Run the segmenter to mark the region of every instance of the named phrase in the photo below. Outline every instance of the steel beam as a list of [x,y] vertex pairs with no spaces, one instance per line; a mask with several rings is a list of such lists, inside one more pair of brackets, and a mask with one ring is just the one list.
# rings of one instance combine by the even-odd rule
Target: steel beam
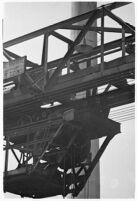
[[106,7],[104,7],[106,15],[107,15],[111,18],[118,23],[123,27],[124,27],[124,28],[129,30],[131,34],[135,35],[135,30],[126,23],[120,18],[115,15],[111,12],[110,13],[110,9],[109,11]]
[[101,36],[101,72],[103,75],[104,67],[104,29],[103,31],[104,27],[104,22],[105,24],[104,19],[104,8],[102,8],[102,12],[101,21],[101,29],[102,27]]
[[39,122],[37,123],[35,122],[27,124],[21,127],[6,128],[4,131],[4,135],[8,138],[20,136],[25,135],[29,132],[30,129],[32,133],[33,132],[36,132],[38,130],[43,130],[45,128],[52,126],[57,126],[62,122],[62,118],[58,119],[60,118],[56,119],[58,118],[51,120],[53,121],[49,120],[46,120],[48,119]]
[[[46,33],[47,32],[49,33],[56,30],[56,29],[60,29],[61,27],[61,30],[64,26],[69,25],[71,25],[78,22],[86,19],[89,18],[94,11],[90,11],[90,12],[83,14],[79,16],[74,17],[64,21],[58,23],[38,30],[33,32],[17,38],[4,43],[3,46],[5,48],[15,45],[19,43],[21,43],[30,39],[37,37]],[[112,10],[123,6],[129,4],[129,2],[117,2],[115,3],[111,3],[104,6],[109,10]],[[101,13],[101,11],[100,7],[96,9],[98,10],[98,17],[96,18],[99,18]]]
[[[4,150],[11,149],[13,153],[13,149],[16,149],[21,151],[25,149],[26,152],[33,152],[33,148],[29,148],[28,146],[33,145],[35,145],[39,143],[49,142],[51,139],[52,138],[47,138],[43,139],[43,138],[39,140],[38,139],[36,140],[31,141],[27,143],[23,143],[14,145],[15,144],[8,146],[10,147],[5,147]],[[20,136],[20,133],[17,133],[17,137],[22,136],[21,134]],[[27,135],[27,134],[28,133],[24,134],[24,136]],[[55,145],[53,142],[52,145]],[[10,136],[12,135],[10,134],[9,134]],[[17,131],[19,132],[19,130]],[[57,144],[56,145],[57,147]]]
[[[72,73],[62,76],[59,77],[56,83],[56,85],[54,85],[47,90],[46,89],[44,97],[40,100],[44,100],[55,101],[73,93],[81,91],[86,89],[91,88],[105,84],[109,83],[110,81],[113,82],[119,82],[119,79],[129,77],[132,71],[133,75],[134,73],[135,66],[134,60],[134,56],[130,55],[123,58],[116,59],[104,64],[104,73],[103,77],[100,73],[99,68],[100,70],[100,65],[98,65],[94,68],[89,68],[81,70],[76,73]],[[5,106],[8,105],[6,104],[11,105],[16,101],[16,105],[18,101],[20,102],[24,100],[24,99],[29,100],[33,99],[33,96],[29,96],[28,98],[23,96],[20,96],[18,100],[18,97],[10,100],[5,98]],[[116,67],[119,66],[119,68]],[[36,96],[35,99],[36,101]]]
[[[91,57],[96,55],[96,59],[98,57],[100,57],[100,52],[101,46],[96,46],[98,47],[92,48],[94,49],[90,52],[86,54],[80,54],[78,53],[74,54],[70,57],[70,61],[77,60],[81,60],[85,58],[91,58]],[[104,54],[106,55],[110,53],[108,51],[112,49],[117,49],[115,48],[121,47],[122,43],[121,39],[120,39],[107,43],[104,44],[104,52],[105,50]],[[63,58],[58,59],[53,61],[48,62],[48,69],[56,68],[59,63],[60,63]],[[39,70],[43,68],[43,66],[38,66],[38,64],[36,64],[28,60],[27,61],[27,65],[34,67],[35,67]],[[134,41],[134,37],[130,36],[126,37],[125,38],[125,43],[135,42]],[[9,52],[11,51],[5,49],[9,55],[14,55],[14,58],[20,58],[20,56],[12,52]],[[27,71],[30,72],[34,69],[30,69],[30,70]]]
[[48,142],[47,146],[46,147],[42,153],[39,157],[35,165],[34,166],[32,171],[34,171],[38,165],[41,159],[42,159],[46,152],[49,148],[50,146],[53,142],[54,138],[58,136],[60,134],[63,127],[63,123],[61,123],[54,135],[53,138],[51,138]]
[[[52,112],[69,109],[77,106],[80,107],[83,105],[87,104],[87,102],[90,102],[90,104],[93,108],[95,106],[96,102],[103,100],[101,99],[106,99],[107,101],[108,107],[112,108],[115,107],[134,102],[134,95],[135,91],[134,86],[135,85],[127,87],[123,90],[124,89],[117,89],[113,91],[109,91],[101,94],[99,94],[93,97],[92,96],[86,99],[84,99],[72,101],[67,102],[62,105],[47,109],[47,113],[48,111]],[[41,102],[41,98],[39,97],[34,101],[23,103],[24,104],[15,105],[12,107],[6,107],[4,111],[4,116],[14,113],[20,113],[20,115],[22,115],[27,112],[30,114],[35,111],[34,108],[40,108]]]
[[106,138],[101,146],[98,151],[94,158],[91,162],[91,164],[90,164],[88,169],[87,169],[84,177],[77,189],[73,194],[74,197],[78,195],[79,193],[83,188],[83,187],[86,183],[89,177],[94,169],[96,165],[100,159],[105,150],[109,143],[112,139],[114,136],[108,136],[110,137],[106,137]]
[[42,88],[43,92],[48,81],[48,77],[49,79],[48,74],[48,65],[47,67],[48,59],[48,39],[49,35],[46,33],[44,36],[43,46],[42,61],[44,76],[43,82],[44,80],[43,85],[43,90]]
[[[104,27],[103,30],[104,32],[121,33],[122,31],[122,29],[120,28],[106,27]],[[75,30],[82,30],[84,27],[80,25],[68,25],[70,26],[65,26],[61,29]],[[89,27],[89,31],[93,31],[101,33],[100,32],[102,31],[102,27]],[[125,33],[132,33],[128,30],[130,29],[125,28]]]
[[[132,57],[128,61],[128,56],[123,59],[117,59],[104,64],[104,70],[103,75],[100,73],[99,68],[100,70],[100,65],[97,65],[94,69],[90,68],[82,70],[76,73],[77,74],[73,73],[60,77],[56,82],[56,85],[55,85],[51,87],[45,91],[46,95],[50,97],[53,93],[55,98],[56,94],[58,94],[59,95],[61,91],[65,93],[72,93],[84,90],[86,88],[92,88],[96,86],[100,86],[104,84],[109,83],[110,81],[114,82],[113,81],[117,80],[117,83],[120,78],[126,78],[128,73],[129,75],[131,71],[134,72],[135,68],[134,58]],[[116,67],[119,66],[119,68]],[[83,78],[84,76],[84,80]]]
[[64,36],[60,34],[55,31],[51,32],[51,34],[52,35],[57,38],[71,45],[72,43],[73,45],[73,41]]
[[122,30],[122,57],[124,57],[126,52],[125,51],[126,47],[125,46],[125,31],[123,27]]
[[61,71],[63,67],[66,63],[72,54],[73,54],[75,46],[79,44],[88,31],[88,27],[94,22],[97,17],[97,10],[95,10],[90,16],[90,17],[87,22],[85,26],[84,27],[84,28],[79,34],[72,45],[70,47],[68,50],[68,51],[65,55],[63,59],[53,74],[49,80],[46,87],[47,88],[53,84],[56,79],[58,75]]
[[[70,61],[77,60],[82,60],[82,59],[91,57],[96,55],[97,56],[97,54],[101,54],[100,53],[101,46],[96,46],[98,47],[93,48],[91,52],[84,54],[79,54],[81,53],[74,54],[71,56],[70,57]],[[107,51],[121,47],[122,43],[122,41],[123,40],[120,39],[110,42],[104,44],[104,54]],[[48,69],[56,68],[59,63],[60,63],[63,58],[62,58],[55,60],[48,63]],[[132,42],[134,42],[135,38],[131,36],[127,36],[129,37],[125,37],[125,43]],[[100,55],[98,56],[99,58],[100,56]]]
[[[4,175],[7,176],[8,168],[9,152],[9,150],[8,148],[5,152],[5,164]],[[9,148],[9,138],[7,138],[6,143],[6,147]]]
[[[15,149],[11,149],[12,152],[16,159],[19,165],[20,163],[21,165],[20,161],[17,156],[14,150]],[[10,149],[10,145],[8,148]]]

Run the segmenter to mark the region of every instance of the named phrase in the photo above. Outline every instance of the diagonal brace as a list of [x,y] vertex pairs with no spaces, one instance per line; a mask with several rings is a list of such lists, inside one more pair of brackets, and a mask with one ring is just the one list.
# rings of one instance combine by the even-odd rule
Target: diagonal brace
[[74,51],[75,46],[79,44],[88,31],[89,28],[97,18],[98,14],[97,10],[95,10],[92,14],[84,27],[84,28],[79,34],[74,42],[70,47],[68,51],[61,62],[60,63],[56,70],[55,71],[52,76],[49,80],[46,87],[49,87],[50,86],[55,82],[56,78],[61,71],[63,67],[66,63]]
[[73,45],[73,41],[66,37],[55,31],[54,31],[50,33],[52,34],[50,35],[52,35],[57,38],[71,45],[72,43]]
[[105,7],[104,8],[105,12],[108,16],[114,20],[127,30],[129,30],[131,34],[135,35],[135,30],[126,23],[120,18],[114,14]]
[[34,166],[32,172],[35,170],[40,162],[41,158],[42,159],[46,152],[49,148],[53,141],[56,136],[59,135],[62,129],[63,125],[63,123],[61,123],[61,124],[57,130],[54,135],[54,139],[53,137],[48,143],[42,154],[40,156]]
[[16,159],[20,166],[20,163],[21,165],[20,161],[17,156],[14,150],[12,148],[11,150]]
[[83,187],[86,183],[89,177],[96,166],[101,157],[107,146],[111,140],[114,136],[107,136],[103,143],[98,151],[96,155],[92,161],[91,164],[88,169],[85,176],[84,175],[84,179],[80,184],[73,194],[74,197],[78,195],[79,193],[83,188]]

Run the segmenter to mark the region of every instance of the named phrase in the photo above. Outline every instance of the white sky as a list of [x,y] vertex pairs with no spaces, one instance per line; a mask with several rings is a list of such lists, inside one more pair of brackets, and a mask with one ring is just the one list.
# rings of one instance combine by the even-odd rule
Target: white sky
[[[101,160],[101,198],[133,198],[135,190],[134,191],[135,186],[134,161],[135,158],[134,149],[135,148],[134,143],[135,139],[134,134],[134,120],[130,121],[124,122],[122,124],[122,134],[116,136],[112,141],[109,146],[106,150]],[[71,2],[54,2],[30,3],[32,2],[23,3],[5,3],[4,8],[4,41],[9,40],[38,29],[63,20],[71,17]],[[34,41],[27,42],[16,47],[12,47],[11,50],[21,55],[27,54],[28,58],[36,62],[40,62],[39,58],[41,54],[40,49],[42,46],[42,39],[38,38]],[[113,12],[124,20],[134,25],[135,21],[134,12],[134,8],[133,4],[121,8]],[[49,60],[54,59],[63,55],[66,48],[63,43],[59,42],[55,39],[51,38],[50,41],[51,45],[50,49],[51,53],[57,50],[55,54],[49,55]],[[13,198],[18,196],[6,193],[5,197]],[[69,32],[65,32],[65,35],[69,37]],[[112,26],[111,22],[109,26]]]

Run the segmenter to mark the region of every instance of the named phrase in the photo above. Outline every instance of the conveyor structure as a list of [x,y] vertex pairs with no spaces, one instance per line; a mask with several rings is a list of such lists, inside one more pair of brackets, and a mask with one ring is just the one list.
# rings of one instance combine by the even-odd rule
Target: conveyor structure
[[[129,2],[118,2],[104,5],[94,10],[33,32],[7,42],[3,43],[3,53],[8,61],[4,63],[4,139],[5,160],[4,181],[4,192],[9,192],[17,194],[23,197],[42,198],[57,195],[67,196],[69,193],[75,198],[84,187],[88,179],[103,153],[110,141],[115,135],[120,133],[120,123],[107,118],[111,108],[122,105],[134,102],[134,84],[130,84],[128,80],[134,80],[135,70],[135,28],[131,25],[113,14],[113,10],[124,6],[128,6]],[[8,50],[9,47],[40,36],[44,35],[41,66],[27,59],[27,54],[22,57]],[[64,57],[53,61],[48,62],[48,40],[51,35],[68,44],[68,49]],[[101,44],[91,48],[84,43],[86,34],[90,31],[95,31],[101,36]],[[103,143],[93,159],[91,149],[91,140],[97,139],[102,137],[106,137]],[[56,31],[63,29],[72,30],[80,30],[74,41]],[[121,34],[119,39],[105,43],[104,38],[105,32],[117,33]],[[108,16],[119,24],[121,28],[104,27],[105,16]],[[16,169],[9,170],[9,152],[12,152],[18,164]],[[92,25],[97,19],[101,19],[101,26],[96,27]],[[78,98],[79,92],[85,92],[83,98]],[[113,59],[113,54],[119,52],[119,56]],[[77,25],[78,21],[83,21],[83,26]],[[62,69],[66,69],[66,75],[62,74]],[[93,66],[91,61],[99,60]],[[84,64],[86,68],[81,68],[79,64]],[[50,106],[47,108],[42,108],[44,104]],[[108,55],[111,59],[107,61],[105,60]],[[100,86],[104,86],[103,90],[99,91]]]

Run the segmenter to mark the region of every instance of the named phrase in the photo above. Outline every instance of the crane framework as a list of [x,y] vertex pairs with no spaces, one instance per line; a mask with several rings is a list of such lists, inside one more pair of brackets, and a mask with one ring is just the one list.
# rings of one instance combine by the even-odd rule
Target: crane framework
[[[135,28],[127,22],[125,22],[114,14],[113,10],[129,4],[128,2],[118,2],[105,5],[89,12],[41,29],[4,43],[3,46],[3,54],[9,62],[4,62],[4,139],[5,160],[4,181],[4,192],[9,192],[28,197],[37,198],[47,197],[57,195],[61,195],[65,196],[71,193],[75,198],[83,188],[107,146],[113,137],[120,132],[120,124],[108,118],[109,113],[111,108],[134,102],[134,84],[129,84],[128,80],[134,80],[135,76]],[[43,35],[43,44],[41,64],[39,65],[27,59],[27,56],[22,57],[8,50],[9,47],[37,37]],[[68,49],[64,57],[48,62],[48,42],[51,35],[62,41],[68,45]],[[84,43],[86,34],[91,31],[97,32],[101,38],[101,44],[91,47]],[[90,140],[106,137],[94,158],[92,157]],[[74,41],[57,32],[59,30],[80,30]],[[115,33],[119,33],[121,38],[105,43],[104,36],[106,32]],[[105,22],[105,15],[117,22],[121,28],[115,28],[104,26]],[[9,170],[9,152],[12,152],[18,164],[16,169]],[[101,22],[101,26],[94,26],[94,24],[99,18]],[[79,99],[77,94],[84,91],[85,96]],[[113,53],[119,53],[117,58],[113,59]],[[44,104],[51,106],[47,108],[40,107]],[[66,69],[66,75],[62,74],[62,69]],[[99,92],[99,86],[104,86],[103,90]],[[76,25],[82,20],[83,25]],[[109,61],[104,60],[110,55]],[[81,69],[81,64],[85,66]],[[54,104],[59,103],[59,105]]]

